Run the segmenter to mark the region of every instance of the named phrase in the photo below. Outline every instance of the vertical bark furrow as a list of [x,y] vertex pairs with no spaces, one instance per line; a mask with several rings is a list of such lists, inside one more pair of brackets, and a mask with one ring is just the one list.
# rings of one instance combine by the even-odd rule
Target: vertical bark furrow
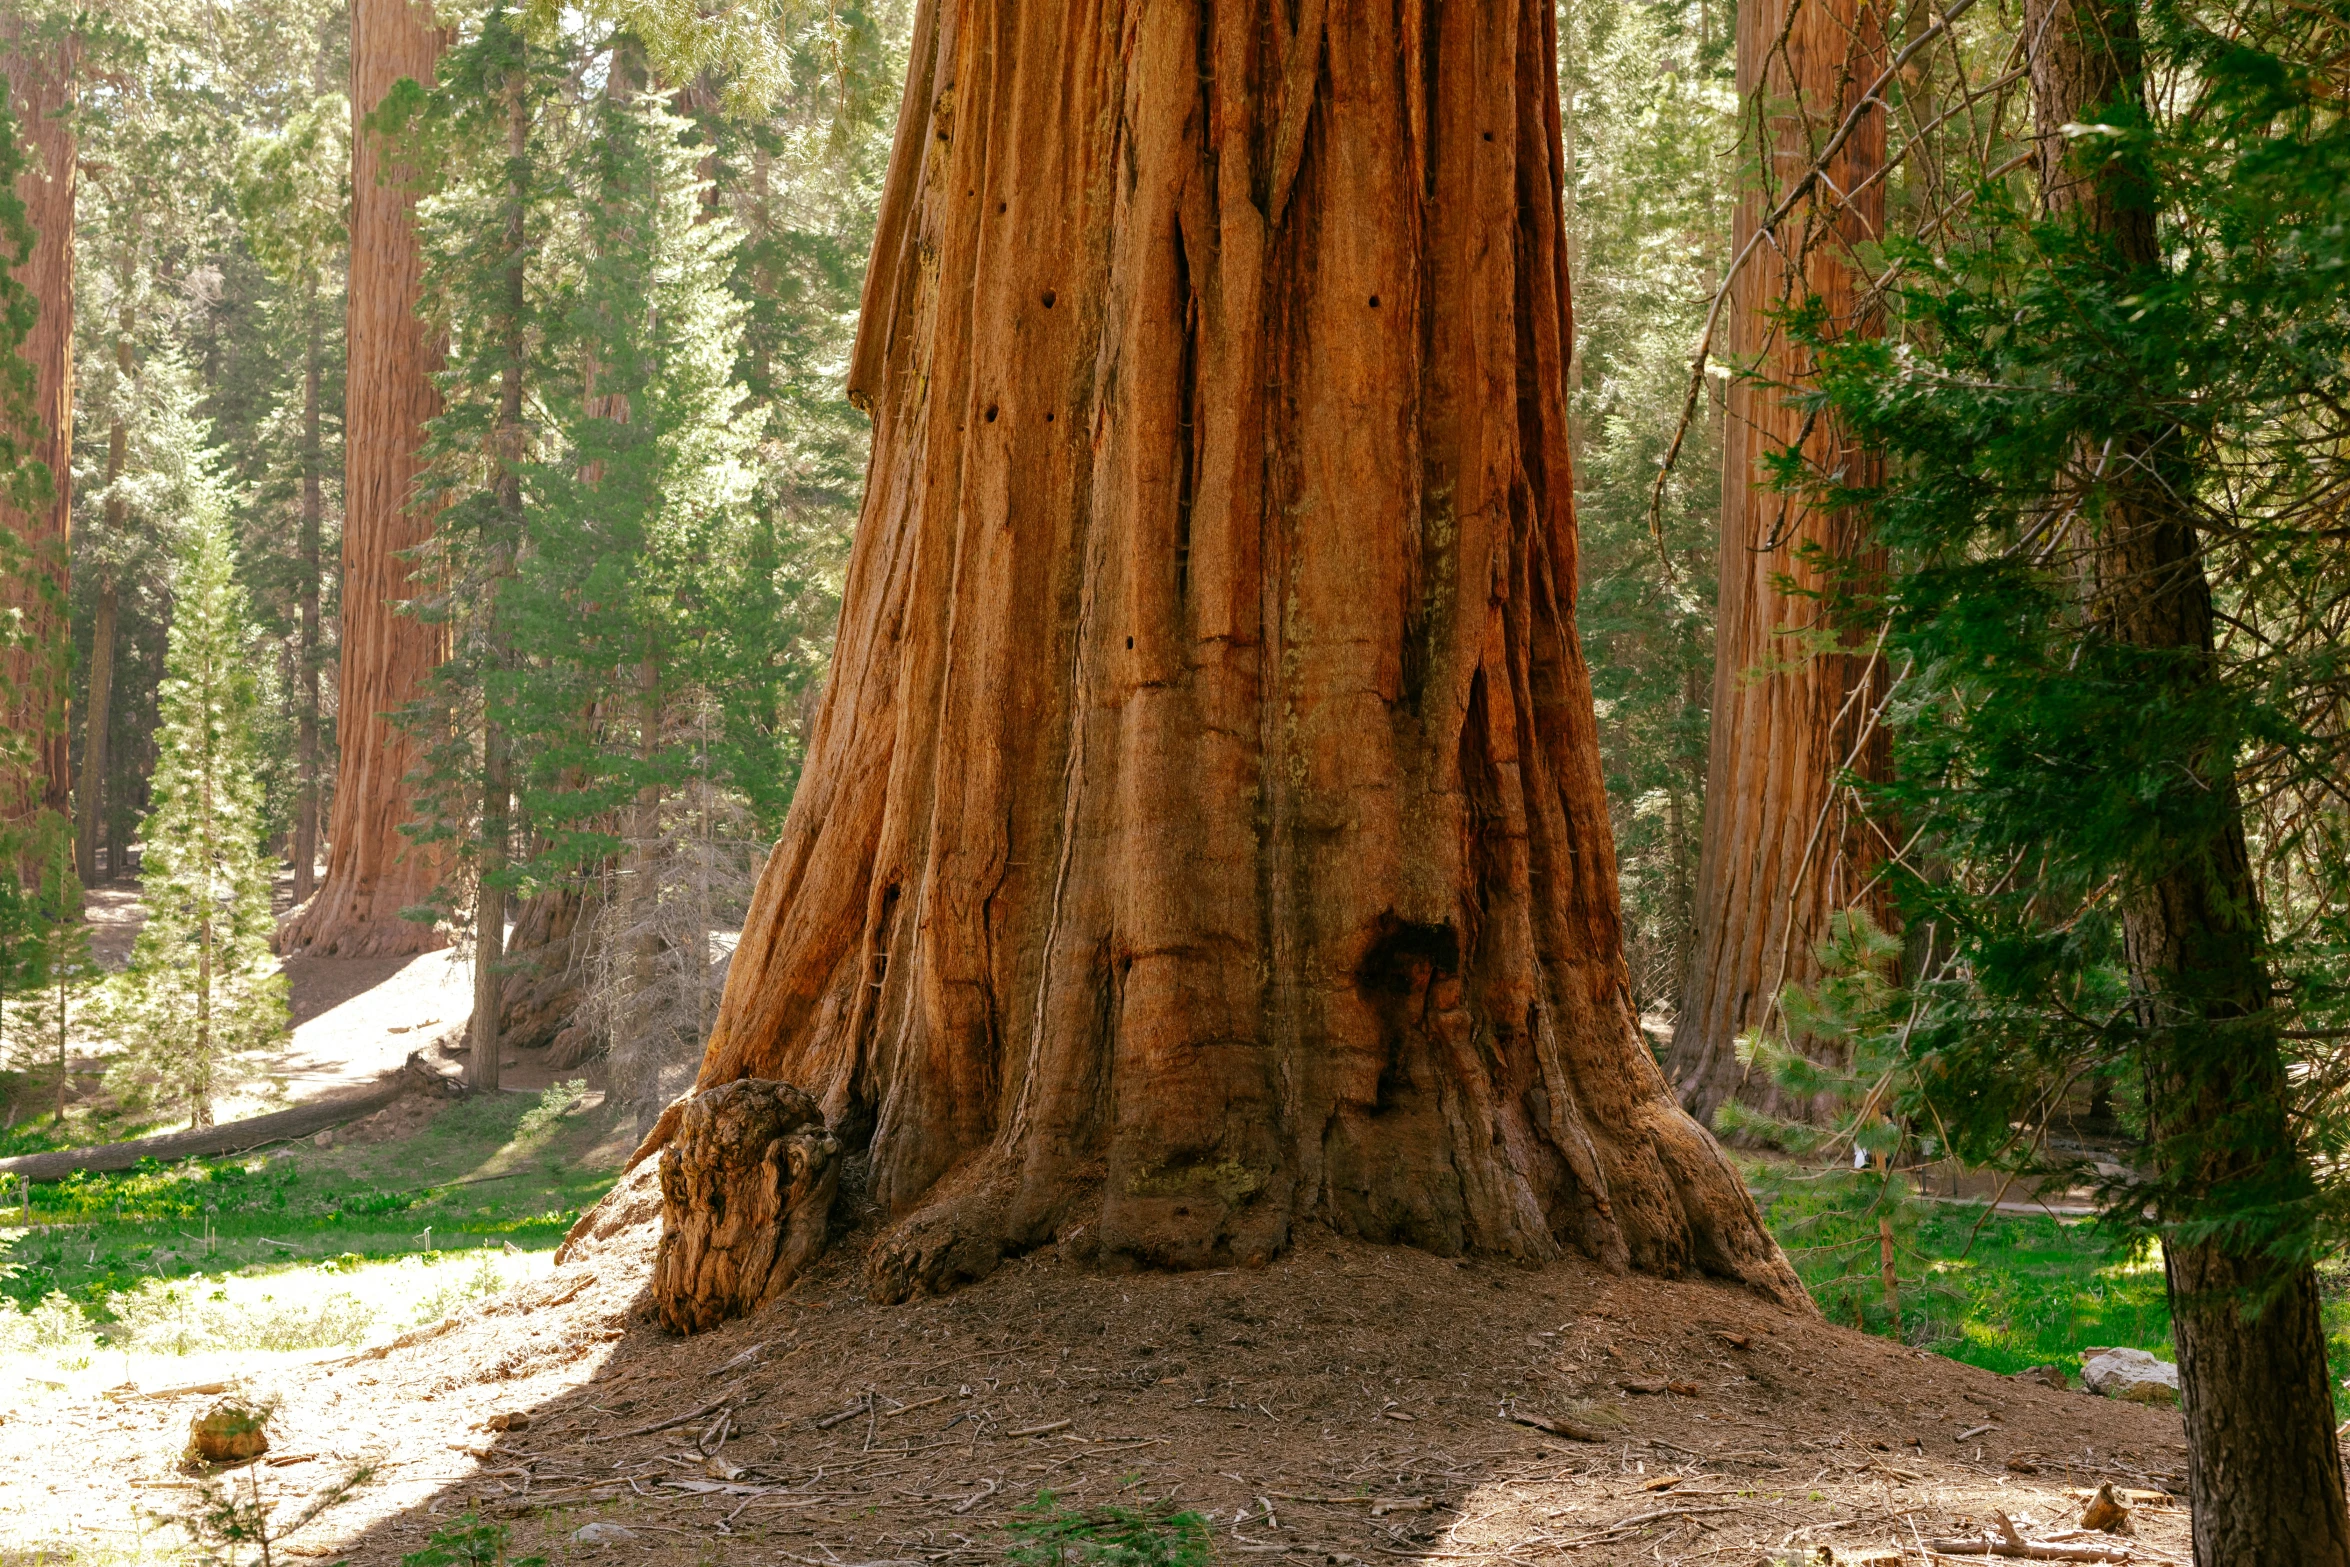
[[1564,381],[1568,335],[1552,20],[1539,0],[1443,11],[1329,0],[1284,29],[1279,11],[1156,0],[1026,6],[943,0],[921,11],[851,386],[877,427],[834,667],[800,795],[760,888],[705,1058],[700,1091],[753,1075],[805,1086],[898,1222],[871,1264],[878,1293],[945,1287],[1041,1243],[1127,1263],[1192,1267],[1270,1255],[1302,1220],[1432,1249],[1549,1257],[1563,1245],[1673,1273],[1707,1268],[1794,1303],[1803,1297],[1718,1148],[1675,1107],[1631,1019],[1588,680],[1575,639]]

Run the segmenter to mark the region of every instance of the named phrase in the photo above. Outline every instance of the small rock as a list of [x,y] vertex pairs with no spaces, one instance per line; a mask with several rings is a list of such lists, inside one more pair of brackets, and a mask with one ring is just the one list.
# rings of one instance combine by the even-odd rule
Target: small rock
[[335,1141],[333,1130],[321,1130],[312,1139],[314,1146],[323,1149],[331,1148]]
[[2070,1386],[2069,1380],[2062,1367],[2052,1364],[2043,1364],[2025,1368],[2010,1375],[2010,1380],[2038,1383],[2057,1390],[2068,1390]]
[[2084,1351],[2083,1386],[2093,1394],[2150,1404],[2171,1405],[2179,1401],[2177,1367],[2143,1351],[2129,1348],[2105,1348]]
[[574,1543],[592,1546],[633,1541],[638,1538],[635,1532],[613,1523],[599,1521],[588,1524],[574,1532],[571,1538]]

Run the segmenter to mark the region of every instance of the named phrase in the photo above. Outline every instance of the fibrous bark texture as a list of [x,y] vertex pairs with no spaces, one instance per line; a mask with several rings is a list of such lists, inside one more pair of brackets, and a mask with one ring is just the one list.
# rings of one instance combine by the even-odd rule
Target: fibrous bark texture
[[17,785],[0,778],[0,823],[16,821],[36,810],[69,812],[70,772],[63,615],[68,574],[71,490],[73,268],[77,141],[72,122],[74,63],[73,43],[36,36],[27,21],[0,22],[0,70],[27,162],[15,189],[37,238],[31,256],[14,274],[31,295],[38,313],[19,351],[33,368],[35,429],[25,432],[30,457],[46,465],[54,483],[46,505],[28,515],[0,501],[0,527],[10,528],[32,549],[38,569],[47,570],[54,594],[8,587],[0,611],[21,610],[33,651],[0,651],[13,694],[0,723],[33,744],[36,778]]
[[1567,1247],[1656,1273],[1715,1273],[1798,1303],[1802,1292],[1713,1139],[1680,1111],[1634,1030],[1590,692],[1572,621],[1575,566],[1563,381],[1569,334],[1552,9],[1546,0],[1470,5],[1309,0],[1295,10],[1160,0],[924,0],[849,383],[876,426],[831,679],[798,798],[758,889],[701,1070],[700,1093],[751,1075],[806,1087],[845,1145],[870,1155],[870,1193],[897,1221],[870,1264],[883,1300],[984,1275],[1006,1252],[1054,1241],[1113,1263],[1198,1267],[1271,1255],[1307,1219],[1377,1240],[1544,1259]]
[[363,121],[401,77],[430,83],[444,38],[422,0],[358,0],[351,6],[353,161],[347,320],[346,466],[337,766],[326,873],[315,896],[287,921],[280,947],[325,955],[376,956],[421,952],[446,943],[433,926],[400,919],[400,910],[423,903],[441,879],[438,856],[410,845],[397,830],[411,815],[405,779],[417,760],[416,741],[387,716],[407,703],[445,654],[440,629],[394,610],[395,603],[413,596],[405,554],[430,539],[431,519],[411,503],[425,423],[441,410],[432,378],[443,348],[416,314],[422,270],[411,202]]
[[1742,196],[1734,218],[1733,255],[1754,251],[1730,287],[1727,358],[1744,373],[1731,383],[1726,413],[1711,744],[1694,929],[1667,1069],[1686,1108],[1706,1121],[1732,1096],[1770,1114],[1807,1117],[1813,1109],[1743,1069],[1733,1049],[1739,1035],[1766,1025],[1782,987],[1818,978],[1817,949],[1835,912],[1861,904],[1882,921],[1883,900],[1863,901],[1881,847],[1838,780],[1847,772],[1883,777],[1887,749],[1873,718],[1881,663],[1850,634],[1824,625],[1821,601],[1801,594],[1829,587],[1838,565],[1870,575],[1882,567],[1863,518],[1773,486],[1765,461],[1799,446],[1813,469],[1851,486],[1873,482],[1875,459],[1791,401],[1812,378],[1811,351],[1791,339],[1780,317],[1788,307],[1816,297],[1833,334],[1872,330],[1852,246],[1879,237],[1883,215],[1884,116],[1868,113],[1830,161],[1816,192],[1755,245],[1757,229],[1813,164],[1885,62],[1881,10],[1852,0],[1764,0],[1737,10],[1738,81],[1763,174]]
[[839,1179],[839,1148],[812,1099],[789,1084],[742,1078],[699,1095],[685,1107],[659,1165],[663,1228],[651,1278],[656,1313],[662,1324],[678,1334],[705,1331],[732,1317],[750,1314],[790,1283],[822,1248]]
[[[2184,1409],[2195,1561],[2207,1564],[2287,1562],[2350,1567],[2350,1525],[2315,1268],[2293,1237],[2258,1233],[2316,1200],[2288,1112],[2294,1094],[2269,1010],[2260,891],[2252,869],[2231,755],[2184,758],[2218,805],[2209,839],[2170,845],[2164,870],[2123,897],[2123,934],[2142,1049],[2153,1152],[2170,1193],[2158,1214]],[[2150,706],[2190,708],[2215,673],[2216,614],[2193,513],[2159,440],[2140,435],[2119,453],[2080,451],[2068,481],[2087,491],[2058,498],[2074,521],[2083,609],[2093,635],[2151,656],[2141,667],[2181,686]],[[2129,283],[2156,274],[2162,260],[2149,187],[2094,140],[2066,133],[2081,123],[2145,120],[2147,93],[2136,9],[2131,0],[2028,0],[2024,10],[2044,207],[2076,221]],[[2210,1226],[2214,1213],[2231,1215],[2234,1226]]]

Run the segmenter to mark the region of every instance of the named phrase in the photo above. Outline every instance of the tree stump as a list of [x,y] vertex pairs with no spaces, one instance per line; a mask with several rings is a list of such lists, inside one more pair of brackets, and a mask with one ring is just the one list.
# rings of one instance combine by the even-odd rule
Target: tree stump
[[652,1275],[657,1318],[680,1335],[700,1332],[755,1310],[793,1281],[823,1247],[838,1180],[838,1147],[813,1100],[787,1083],[744,1078],[703,1092],[682,1105],[675,1135],[660,1157],[663,1232]]

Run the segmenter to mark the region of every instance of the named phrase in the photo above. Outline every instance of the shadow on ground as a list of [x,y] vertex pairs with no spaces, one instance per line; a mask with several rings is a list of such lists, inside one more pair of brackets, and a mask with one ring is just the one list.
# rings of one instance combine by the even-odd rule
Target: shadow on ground
[[[620,1231],[541,1282],[389,1352],[317,1371],[287,1395],[276,1425],[280,1465],[256,1470],[293,1507],[358,1461],[374,1464],[370,1482],[285,1542],[287,1554],[386,1565],[419,1552],[470,1513],[507,1529],[510,1556],[619,1563],[783,1560],[825,1567],[1001,1559],[1022,1507],[1197,1512],[1220,1559],[1254,1554],[1329,1567],[1399,1556],[1437,1561],[1760,1561],[1778,1547],[1831,1545],[1846,1562],[1979,1525],[1992,1507],[2041,1526],[2061,1526],[2100,1479],[2139,1489],[2139,1560],[2183,1554],[2184,1513],[2156,1497],[2181,1464],[2176,1415],[2021,1384],[1776,1309],[1725,1286],[1617,1277],[1576,1261],[1535,1269],[1362,1245],[1314,1232],[1265,1270],[1171,1275],[1103,1275],[1040,1253],[957,1295],[877,1308],[861,1296],[854,1236],[785,1300],[715,1333],[681,1342],[641,1321],[652,1226]],[[1575,1428],[1576,1441],[1519,1422],[1528,1416]]]

